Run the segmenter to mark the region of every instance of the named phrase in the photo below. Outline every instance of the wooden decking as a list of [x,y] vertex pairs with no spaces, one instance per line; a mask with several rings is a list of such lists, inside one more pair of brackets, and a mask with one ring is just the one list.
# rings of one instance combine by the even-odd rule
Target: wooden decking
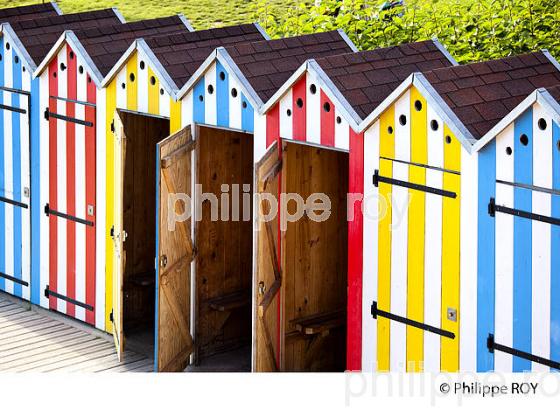
[[118,362],[113,343],[109,336],[81,325],[73,321],[18,301],[0,292],[0,372],[149,372],[153,371],[153,360],[143,355],[127,351],[123,363]]

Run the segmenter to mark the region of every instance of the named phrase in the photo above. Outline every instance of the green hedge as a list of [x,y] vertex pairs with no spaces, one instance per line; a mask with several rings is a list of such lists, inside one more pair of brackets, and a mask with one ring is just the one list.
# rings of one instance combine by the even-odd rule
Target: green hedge
[[268,6],[269,1],[259,0],[253,8],[254,18],[274,37],[295,35],[342,28],[360,49],[370,49],[437,37],[459,62],[469,62],[502,57],[547,48],[554,56],[560,56],[560,0],[405,0],[405,5],[383,10],[384,1],[348,0],[323,0],[314,5],[302,4],[280,10]]

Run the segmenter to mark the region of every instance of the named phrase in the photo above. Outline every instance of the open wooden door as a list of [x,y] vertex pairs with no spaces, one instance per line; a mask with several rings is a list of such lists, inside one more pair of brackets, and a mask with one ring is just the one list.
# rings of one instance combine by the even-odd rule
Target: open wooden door
[[282,284],[281,269],[278,256],[278,221],[280,174],[282,164],[278,144],[274,144],[263,158],[256,166],[256,189],[261,198],[255,213],[258,214],[256,278],[256,329],[255,360],[254,367],[257,372],[267,372],[281,370],[280,339],[281,331],[279,309],[281,301],[281,288]]
[[124,352],[123,301],[123,283],[126,260],[126,256],[123,244],[126,239],[126,233],[123,227],[123,202],[124,174],[126,159],[126,137],[122,120],[117,110],[114,117],[114,162],[114,199],[114,225],[111,233],[115,250],[113,261],[113,310],[111,316],[113,324],[113,333],[117,354],[120,362],[122,360]]
[[[156,207],[158,215],[156,231],[157,261],[156,274],[155,365],[156,371],[166,372],[183,371],[187,365],[194,346],[190,330],[191,316],[190,306],[191,296],[191,263],[194,257],[191,229],[191,218],[179,218],[191,205],[192,201],[185,201],[186,196],[192,197],[191,183],[192,177],[192,152],[195,147],[190,126],[158,143],[157,188],[157,202]],[[170,214],[175,211],[175,218]],[[184,195],[180,199],[177,195]]]

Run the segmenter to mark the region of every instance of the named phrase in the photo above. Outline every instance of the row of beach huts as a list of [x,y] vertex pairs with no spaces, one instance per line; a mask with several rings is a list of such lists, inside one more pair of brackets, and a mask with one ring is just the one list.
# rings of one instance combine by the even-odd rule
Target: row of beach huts
[[[200,367],[210,357],[247,363],[253,371],[390,371],[503,372],[544,371],[560,368],[560,65],[546,50],[460,66],[437,39],[360,52],[341,30],[273,40],[256,23],[196,31],[182,15],[127,23],[115,8],[63,15],[54,2],[0,10],[0,290],[113,334],[119,357],[127,343],[143,343],[153,351],[156,371],[181,371],[189,364]],[[273,218],[258,218],[271,212],[272,201],[255,202],[245,218],[212,218],[211,201],[200,201],[193,218],[169,227],[169,212],[184,213],[186,204],[168,199],[181,192],[196,200],[199,194],[269,194],[270,199],[293,193],[306,197],[325,192],[331,201],[330,218],[320,223],[306,215],[293,221],[294,200]]]

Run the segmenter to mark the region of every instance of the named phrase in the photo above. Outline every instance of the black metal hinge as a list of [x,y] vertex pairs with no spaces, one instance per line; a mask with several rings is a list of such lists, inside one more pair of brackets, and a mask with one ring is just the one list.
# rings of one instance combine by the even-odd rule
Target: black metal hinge
[[54,113],[51,113],[48,108],[45,111],[44,116],[47,121],[51,118],[57,119],[68,122],[74,123],[88,127],[93,127],[94,123],[92,122],[79,119],[62,115]]
[[490,353],[494,354],[496,350],[518,357],[525,359],[529,361],[544,365],[554,369],[560,370],[560,363],[525,352],[499,344],[495,342],[495,338],[493,334],[489,334],[487,341],[487,347]]
[[47,284],[44,294],[46,298],[50,298],[51,296],[53,297],[83,308],[89,311],[94,311],[94,307],[85,303],[80,302],[76,300],[60,294],[49,289],[51,288]]
[[114,226],[111,226],[110,231],[110,237],[113,238],[114,238]]
[[373,177],[373,182],[374,186],[378,187],[380,183],[384,183],[424,192],[438,195],[454,199],[458,196],[455,192],[434,188],[428,186],[412,183],[391,178],[385,177],[379,175],[379,170],[375,170]]
[[94,222],[86,220],[70,215],[59,212],[50,208],[49,204],[46,204],[44,210],[45,214],[48,216],[52,215],[58,217],[82,224],[92,227],[94,226]]
[[114,323],[114,319],[113,310],[111,311],[109,316],[110,322]]
[[448,331],[429,325],[406,318],[378,309],[376,300],[374,301],[371,307],[371,313],[373,318],[376,320],[378,316],[404,324],[410,326],[433,333],[437,334],[446,338],[455,339],[455,333]]
[[114,119],[111,123],[110,128],[112,133],[115,133],[115,126]]
[[491,198],[488,207],[488,212],[491,217],[495,217],[497,212],[507,214],[514,216],[537,221],[554,225],[560,226],[560,219],[533,213],[520,210],[499,205],[496,205],[495,198]]

